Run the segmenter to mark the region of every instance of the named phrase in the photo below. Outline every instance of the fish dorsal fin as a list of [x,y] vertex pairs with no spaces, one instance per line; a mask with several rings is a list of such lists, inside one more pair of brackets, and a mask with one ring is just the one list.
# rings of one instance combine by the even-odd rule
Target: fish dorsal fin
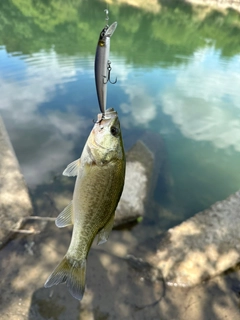
[[63,172],[63,175],[66,176],[77,176],[79,167],[80,165],[81,160],[79,159],[76,160],[70,163],[67,167]]
[[58,228],[62,228],[73,224],[73,207],[72,200],[68,205],[58,216],[55,221],[55,223]]
[[110,218],[104,227],[99,231],[98,236],[97,245],[103,244],[104,243],[108,240],[110,233],[113,227],[114,222],[114,218],[115,214],[112,214]]

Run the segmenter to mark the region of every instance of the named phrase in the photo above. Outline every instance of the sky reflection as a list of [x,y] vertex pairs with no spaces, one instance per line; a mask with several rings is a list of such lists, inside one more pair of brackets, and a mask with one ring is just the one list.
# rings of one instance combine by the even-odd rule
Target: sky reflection
[[[238,167],[240,151],[240,77],[238,73],[240,60],[239,56],[227,59],[223,59],[218,52],[211,47],[207,47],[186,58],[184,64],[167,67],[138,67],[123,57],[111,54],[112,68],[112,77],[118,77],[117,84],[108,86],[108,107],[114,107],[119,113],[123,134],[127,131],[134,136],[136,130],[148,130],[160,133],[165,141],[168,161],[171,165],[172,197],[172,204],[178,208],[185,208],[189,212],[194,212],[226,196],[240,187],[240,178],[235,174]],[[53,49],[29,55],[8,55],[3,47],[0,52],[1,60],[0,84],[2,91],[0,110],[13,144],[26,180],[31,188],[50,181],[54,175],[60,174],[67,165],[79,156],[93,125],[92,119],[96,119],[98,109],[94,77],[94,55],[84,56],[80,55],[66,57],[58,54]],[[226,182],[221,186],[222,178]]]
[[[28,183],[32,186],[46,181],[51,173],[68,164],[73,158],[73,150],[77,142],[76,139],[81,139],[81,133],[88,129],[91,125],[90,120],[86,121],[84,116],[76,115],[76,106],[70,104],[65,101],[63,111],[59,110],[58,106],[53,102],[62,91],[64,92],[66,83],[76,81],[76,74],[82,73],[82,69],[76,69],[74,63],[66,65],[60,64],[56,53],[53,50],[49,53],[43,53],[31,55],[31,61],[36,61],[36,64],[28,63],[29,59],[24,62],[18,57],[11,57],[14,65],[18,63],[22,66],[21,73],[21,81],[18,81],[18,76],[14,79],[8,76],[11,71],[5,73],[0,75],[1,99],[0,112],[3,117],[14,147],[22,167],[23,172]],[[41,110],[47,102],[52,102],[51,108],[44,112]]]
[[238,71],[240,68],[240,56],[234,58],[226,62],[219,59],[219,55],[211,47],[196,53],[190,63],[183,69],[179,69],[175,78],[175,84],[168,88],[159,97],[163,106],[163,112],[171,117],[174,123],[185,137],[198,141],[209,141],[217,148],[226,148],[233,146],[236,151],[240,151],[240,75]]

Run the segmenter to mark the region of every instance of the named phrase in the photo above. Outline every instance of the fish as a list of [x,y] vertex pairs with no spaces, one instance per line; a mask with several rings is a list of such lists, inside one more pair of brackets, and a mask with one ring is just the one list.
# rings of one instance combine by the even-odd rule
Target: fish
[[117,26],[117,22],[115,22],[109,26],[107,25],[104,27],[100,34],[96,50],[95,59],[95,81],[97,94],[100,110],[104,115],[106,108],[107,87],[107,83],[110,79],[111,63],[109,59],[110,45],[110,38],[113,34]]
[[62,174],[66,176],[77,176],[74,189],[72,202],[59,214],[55,221],[57,227],[62,228],[66,226],[73,225],[73,230],[70,245],[64,258],[57,266],[46,281],[44,286],[47,288],[62,283],[66,283],[69,291],[75,299],[82,300],[85,288],[86,268],[87,256],[93,241],[98,234],[97,244],[101,244],[107,241],[113,226],[115,211],[123,190],[125,174],[126,161],[120,125],[117,112],[112,108],[106,110],[105,117],[101,114],[98,114],[98,119],[95,123],[83,149],[80,159],[78,159],[69,164]]

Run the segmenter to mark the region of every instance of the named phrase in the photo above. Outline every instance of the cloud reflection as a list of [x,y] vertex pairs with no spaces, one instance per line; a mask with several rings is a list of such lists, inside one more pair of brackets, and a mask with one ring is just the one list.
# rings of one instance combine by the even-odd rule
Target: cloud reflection
[[[48,110],[44,112],[41,111],[42,104],[53,101],[58,92],[59,88],[64,87],[64,84],[74,80],[77,71],[73,63],[68,61],[68,65],[61,65],[55,52],[51,51],[50,53],[42,53],[32,55],[25,64],[25,68],[21,72],[21,80],[17,81],[9,77],[7,73],[0,77],[1,97],[0,111],[5,123],[21,165],[22,170],[28,184],[32,186],[38,185],[47,180],[52,172],[61,169],[74,159],[73,150],[76,144],[76,139],[81,140],[81,135],[91,125],[90,120],[86,122],[84,118],[77,115],[74,107],[66,105],[66,111],[62,112],[51,109],[51,103]],[[15,57],[11,59],[19,59]]]
[[175,86],[167,89],[159,98],[163,106],[164,113],[171,116],[174,123],[180,130],[185,137],[198,141],[210,141],[218,148],[226,148],[231,146],[240,152],[240,95],[239,91],[240,85],[240,75],[237,68],[240,64],[240,56],[226,62],[220,60],[216,53],[211,49],[206,49],[196,53],[191,63],[183,69],[179,69],[176,76]]
[[160,95],[159,98],[163,106],[163,112],[172,117],[173,122],[180,130],[185,137],[198,141],[210,141],[218,148],[226,148],[232,146],[238,151],[240,151],[240,95],[239,91],[240,85],[240,75],[238,71],[237,65],[240,65],[240,56],[226,62],[220,60],[217,53],[210,49],[206,49],[195,53],[192,61],[183,69],[178,70],[176,76],[175,86],[173,85]]
[[[184,136],[195,141],[209,141],[217,148],[223,148],[234,147],[236,151],[240,151],[240,73],[238,72],[240,64],[240,55],[228,60],[224,60],[217,51],[212,48],[206,48],[196,52],[185,67],[173,68],[168,71],[168,76],[171,80],[168,85],[161,75],[161,70],[159,70],[159,78],[153,77],[154,85],[159,82],[158,92],[154,95],[148,93],[153,83],[147,80],[144,84],[140,83],[123,84],[122,88],[124,92],[128,97],[128,101],[119,105],[123,113],[122,123],[124,127],[129,127],[133,125],[146,127],[150,126],[151,121],[159,118],[158,108],[162,108],[163,112],[171,117],[175,127],[179,129]],[[158,119],[161,123],[163,119]]]
[[129,85],[123,89],[129,98],[129,103],[123,103],[119,105],[123,113],[129,115],[126,117],[123,116],[123,125],[129,127],[132,123],[143,126],[148,126],[148,123],[155,118],[157,114],[156,105],[154,98],[150,96],[147,92],[146,87],[142,85]]

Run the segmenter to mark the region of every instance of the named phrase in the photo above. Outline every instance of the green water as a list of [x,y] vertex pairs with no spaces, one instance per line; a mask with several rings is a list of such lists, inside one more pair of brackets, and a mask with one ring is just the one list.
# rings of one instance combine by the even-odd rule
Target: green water
[[[240,176],[239,172],[240,152],[240,14],[232,10],[222,12],[193,6],[176,1],[161,4],[159,13],[125,5],[110,5],[109,10],[110,23],[117,21],[118,26],[111,40],[112,77],[118,77],[118,83],[108,86],[108,107],[114,107],[119,113],[125,144],[127,149],[145,130],[160,134],[166,146],[167,173],[169,184],[162,186],[159,179],[155,192],[155,200],[181,217],[187,217],[226,197],[240,188]],[[99,34],[105,23],[105,3],[100,1],[26,0],[5,0],[0,2],[0,113],[5,123],[30,190],[49,184],[55,175],[60,174],[66,165],[78,157],[99,111],[97,101],[94,78],[94,55]]]

